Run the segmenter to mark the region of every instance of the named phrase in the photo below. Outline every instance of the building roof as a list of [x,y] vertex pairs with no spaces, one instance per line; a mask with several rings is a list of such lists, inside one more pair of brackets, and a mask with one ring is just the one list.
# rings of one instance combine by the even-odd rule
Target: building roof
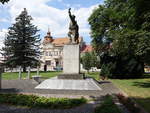
[[[55,45],[56,46],[63,46],[64,44],[68,44],[70,40],[69,41],[69,37],[55,38],[52,37],[51,34],[50,30],[48,29],[47,35],[44,37],[43,44],[47,44],[50,43]],[[83,37],[79,37],[79,43],[83,41]]]
[[[68,37],[60,38],[56,38],[54,39],[53,37],[53,39],[46,37],[45,36],[43,43],[44,44],[52,43],[53,44],[56,46],[63,46],[64,44],[68,44],[69,42],[69,38]],[[83,38],[81,37],[79,37],[79,42],[82,42]]]
[[63,46],[65,44],[69,43],[69,38],[65,37],[63,38],[59,38],[53,39],[52,45],[53,44],[56,46]]
[[84,45],[81,50],[81,52],[85,53],[86,52],[92,52],[93,49],[91,45]]

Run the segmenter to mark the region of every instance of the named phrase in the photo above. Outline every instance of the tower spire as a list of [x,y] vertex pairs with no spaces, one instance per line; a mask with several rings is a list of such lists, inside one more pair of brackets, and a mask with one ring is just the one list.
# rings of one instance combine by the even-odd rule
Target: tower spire
[[51,34],[49,26],[48,25],[48,30],[47,35],[51,37]]
[[48,32],[50,32],[50,27],[48,25]]

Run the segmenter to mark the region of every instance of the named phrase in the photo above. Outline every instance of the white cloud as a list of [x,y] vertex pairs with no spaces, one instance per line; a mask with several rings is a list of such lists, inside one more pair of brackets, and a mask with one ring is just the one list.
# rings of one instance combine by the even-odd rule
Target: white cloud
[[1,30],[0,31],[0,49],[3,45],[3,42],[7,32],[7,29],[3,29]]
[[10,21],[4,18],[0,18],[0,22],[8,22]]
[[[7,29],[4,29],[0,30],[0,49],[5,45],[3,44],[7,31]],[[0,55],[1,57],[1,53]],[[0,50],[0,52],[1,52],[1,51]]]
[[[48,26],[49,26],[53,36],[56,37],[60,37],[67,36],[69,23],[68,10],[69,9],[63,9],[65,10],[55,8],[48,5],[47,6],[47,2],[51,1],[53,0],[12,0],[8,3],[9,11],[9,12],[12,18],[12,22],[14,22],[14,20],[20,13],[23,9],[23,8],[27,8],[27,9],[29,13],[34,19],[34,24],[38,26],[41,31],[47,32]],[[83,8],[73,9],[72,11],[76,16],[77,21],[79,25],[80,36],[81,34],[84,38],[84,36],[88,36],[90,31],[89,28],[89,26],[87,20],[90,15],[92,12],[92,10],[98,5],[95,5],[87,8]],[[63,0],[57,0],[61,2]]]

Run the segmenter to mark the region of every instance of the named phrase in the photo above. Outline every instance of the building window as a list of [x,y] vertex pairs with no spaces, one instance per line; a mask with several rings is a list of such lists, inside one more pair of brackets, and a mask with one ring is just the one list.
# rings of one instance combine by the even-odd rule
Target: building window
[[45,56],[48,56],[48,52],[45,52]]
[[54,53],[53,55],[54,52],[52,50],[51,54],[53,57]]
[[51,51],[49,51],[49,56],[52,56]]
[[56,50],[55,52],[55,56],[58,56],[58,52]]
[[51,61],[49,60],[47,61],[45,61],[45,65],[51,65]]

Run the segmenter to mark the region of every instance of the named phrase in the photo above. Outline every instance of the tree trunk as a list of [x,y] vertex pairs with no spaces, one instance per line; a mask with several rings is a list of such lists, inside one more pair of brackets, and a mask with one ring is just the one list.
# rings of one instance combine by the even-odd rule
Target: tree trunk
[[144,63],[143,61],[141,64],[142,66],[143,75],[145,73],[144,66],[145,68]]
[[23,66],[23,72],[26,72],[26,66]]
[[87,70],[88,75],[89,74],[89,70]]

